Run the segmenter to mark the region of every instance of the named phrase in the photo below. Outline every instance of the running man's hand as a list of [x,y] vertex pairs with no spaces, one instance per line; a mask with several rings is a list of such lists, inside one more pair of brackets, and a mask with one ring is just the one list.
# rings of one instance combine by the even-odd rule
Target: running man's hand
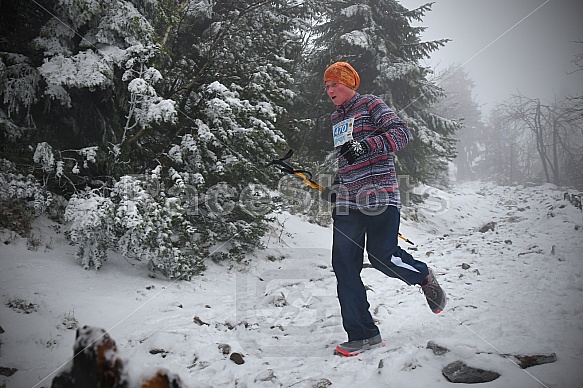
[[347,161],[351,165],[355,163],[358,159],[369,152],[369,147],[366,141],[359,142],[352,140],[345,143],[341,146],[340,153]]

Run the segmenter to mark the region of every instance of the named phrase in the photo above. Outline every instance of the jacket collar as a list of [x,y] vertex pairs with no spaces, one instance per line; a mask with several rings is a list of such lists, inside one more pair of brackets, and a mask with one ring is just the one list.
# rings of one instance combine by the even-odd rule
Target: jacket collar
[[355,92],[355,94],[351,99],[340,105],[336,106],[336,110],[340,112],[346,112],[356,101],[360,96],[361,95],[357,92]]

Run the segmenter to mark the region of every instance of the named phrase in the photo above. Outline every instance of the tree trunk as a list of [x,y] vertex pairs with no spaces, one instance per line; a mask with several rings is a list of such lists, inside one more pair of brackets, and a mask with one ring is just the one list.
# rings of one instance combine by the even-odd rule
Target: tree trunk
[[546,149],[544,143],[544,128],[541,121],[541,115],[542,117],[540,100],[537,100],[536,110],[534,123],[535,127],[536,138],[537,144],[537,148],[542,163],[546,178],[546,182],[551,182],[547,160]]
[[558,150],[558,143],[559,139],[558,128],[558,121],[555,117],[553,120],[553,167],[552,165],[553,173],[553,184],[558,185],[560,181],[559,161]]

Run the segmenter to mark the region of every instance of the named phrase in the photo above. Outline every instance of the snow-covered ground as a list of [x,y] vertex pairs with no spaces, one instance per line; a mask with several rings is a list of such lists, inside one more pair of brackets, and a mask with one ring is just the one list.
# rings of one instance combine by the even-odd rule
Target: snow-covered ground
[[[105,329],[116,342],[121,356],[127,360],[130,375],[136,380],[148,370],[163,368],[177,374],[189,387],[246,386],[310,387],[331,382],[332,386],[453,387],[441,373],[443,367],[456,360],[464,360],[468,365],[496,371],[502,376],[484,387],[580,387],[583,382],[583,213],[562,199],[562,192],[550,186],[516,188],[476,182],[456,185],[447,192],[427,188],[431,198],[418,213],[404,210],[401,233],[418,244],[410,252],[433,267],[449,297],[447,309],[439,316],[431,313],[418,287],[409,287],[368,267],[361,274],[367,287],[371,309],[387,345],[350,359],[333,355],[335,344],[347,340],[341,326],[334,277],[330,263],[331,230],[305,222],[301,217],[282,214],[265,241],[267,249],[253,254],[249,265],[223,266],[211,263],[204,275],[188,282],[149,278],[145,263],[133,263],[113,254],[100,271],[85,271],[75,260],[75,248],[67,243],[60,227],[44,218],[38,220],[33,233],[42,238],[37,251],[27,250],[27,240],[4,231],[0,248],[0,279],[1,289],[0,320],[0,367],[18,369],[11,377],[0,376],[0,383],[10,387],[49,387],[54,376],[72,357],[76,326],[88,325]],[[525,369],[499,354],[538,354],[555,352],[558,361]],[[235,364],[220,348],[224,344],[245,357],[242,365]],[[430,340],[451,350],[440,357],[425,347]],[[494,230],[483,232],[477,230],[493,220]]]

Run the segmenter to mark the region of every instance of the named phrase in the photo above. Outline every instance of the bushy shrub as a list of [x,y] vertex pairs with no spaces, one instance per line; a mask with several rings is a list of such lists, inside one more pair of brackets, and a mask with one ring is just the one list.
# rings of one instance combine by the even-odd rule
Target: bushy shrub
[[204,270],[203,260],[207,251],[203,243],[197,244],[200,240],[200,236],[196,229],[186,217],[187,212],[178,197],[167,197],[163,190],[150,191],[142,181],[133,176],[123,176],[112,188],[97,190],[88,189],[72,196],[66,209],[65,218],[72,223],[68,234],[71,241],[79,245],[77,256],[85,269],[93,268],[100,269],[107,257],[107,248],[115,249],[125,256],[147,261],[151,270],[160,272],[170,278],[188,279]]
[[32,221],[46,210],[52,200],[52,196],[39,184],[34,176],[30,175],[27,176],[7,171],[12,169],[11,164],[4,160],[0,161],[0,228],[5,228],[16,232],[24,236],[29,235]]
[[33,214],[30,210],[24,203],[22,200],[10,200],[6,201],[0,201],[0,229],[5,228],[15,232],[22,236],[27,236],[30,234],[31,226],[33,219]]
[[116,235],[112,221],[115,210],[115,205],[112,200],[95,190],[86,189],[86,190],[72,196],[65,210],[65,219],[71,222],[70,228],[67,235],[72,242],[79,245],[77,256],[81,261],[84,268],[87,269],[94,267],[99,270],[107,258],[107,247],[116,240]]

